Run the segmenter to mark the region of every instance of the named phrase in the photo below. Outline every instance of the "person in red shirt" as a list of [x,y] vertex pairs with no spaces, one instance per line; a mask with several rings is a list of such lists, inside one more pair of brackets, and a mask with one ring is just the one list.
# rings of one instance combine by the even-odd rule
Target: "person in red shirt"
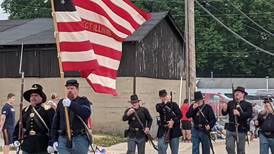
[[182,140],[185,142],[190,142],[191,140],[191,131],[192,123],[191,125],[192,118],[188,118],[186,117],[186,113],[188,112],[190,105],[188,99],[185,99],[180,109],[182,114],[181,122],[182,124],[182,138],[183,136]]

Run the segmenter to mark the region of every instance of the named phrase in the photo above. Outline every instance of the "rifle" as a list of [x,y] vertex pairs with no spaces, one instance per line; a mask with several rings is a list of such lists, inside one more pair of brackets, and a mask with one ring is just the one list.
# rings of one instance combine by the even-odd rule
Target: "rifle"
[[[237,146],[239,142],[238,128],[239,124],[238,123],[238,118],[235,114],[234,116],[235,126],[236,140]],[[239,102],[236,102],[234,95],[234,87],[232,83],[232,90],[233,102],[236,103],[235,106],[234,110],[235,109],[237,109],[238,103]]]
[[[152,145],[154,149],[158,151],[158,148],[153,141],[153,136],[152,138],[151,134],[147,133],[145,133],[146,136],[149,141]],[[138,122],[141,126],[144,131],[145,128],[141,120],[140,119],[140,118],[136,112],[134,112],[134,114]]]
[[[170,134],[171,128],[167,128],[169,129],[165,132],[164,137],[165,144],[166,143],[170,143]],[[173,116],[177,116],[176,115],[167,105],[165,105],[165,109],[166,107],[168,111],[172,113]],[[173,94],[171,90],[170,94],[171,98],[170,99],[171,104],[172,102],[172,94]]]
[[[211,132],[205,129],[204,131],[207,135],[210,141],[210,147],[212,151],[213,154],[215,154],[212,142],[211,140],[215,141],[214,142],[216,141],[212,139],[210,133]],[[198,107],[198,112],[200,112],[200,113],[205,120],[208,125],[209,123],[209,122],[207,118],[205,116],[201,109]]]
[[23,139],[23,125],[22,121],[23,121],[22,117],[24,116],[22,114],[23,110],[22,112],[23,108],[23,99],[24,83],[24,72],[22,70],[23,54],[23,49],[24,51],[23,44],[22,42],[21,51],[20,63],[19,70],[19,74],[21,74],[21,87],[20,100],[19,111],[20,109],[19,114],[19,123],[18,123],[19,125],[18,140],[20,142],[20,146],[16,149],[16,153],[19,154],[21,143]]

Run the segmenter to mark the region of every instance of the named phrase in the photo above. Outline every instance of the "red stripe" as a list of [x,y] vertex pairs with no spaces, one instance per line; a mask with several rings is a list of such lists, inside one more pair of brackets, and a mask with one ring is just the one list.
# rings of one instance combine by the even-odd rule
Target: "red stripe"
[[111,30],[107,27],[101,24],[99,24],[95,22],[89,21],[85,19],[82,19],[82,23],[85,30],[92,32],[93,32],[111,37],[117,40],[122,42],[123,40],[124,42],[125,38],[120,37],[117,35]]
[[131,16],[128,12],[114,4],[109,0],[102,0],[110,9],[111,7],[111,10],[120,16],[124,19],[128,21],[134,28],[135,29],[137,29],[139,27],[141,26],[131,17]]
[[117,77],[117,70],[115,70],[101,66],[99,66],[94,70],[85,70],[81,71],[82,77],[87,78],[91,73],[94,74],[101,76],[108,77],[114,79],[118,78]]
[[75,71],[88,70],[92,70],[97,68],[98,66],[97,60],[90,60],[92,61],[78,62],[62,62],[62,66],[64,71]]
[[88,1],[78,0],[74,0],[75,5],[90,11],[95,12],[107,18],[114,27],[119,31],[125,34],[130,35],[131,35],[131,32],[124,27],[120,25],[115,22],[114,21],[105,11],[105,10],[95,3],[91,1],[86,2]]
[[152,15],[143,11],[137,7],[129,0],[122,0],[134,9],[147,20],[151,19],[152,16],[150,16]]
[[94,44],[93,43],[94,52],[99,55],[111,58],[117,60],[121,61],[119,60],[121,60],[122,52],[120,51],[115,50],[111,48],[109,48],[105,46]]
[[73,32],[82,31],[84,30],[83,26],[81,22],[60,22],[58,23],[57,24],[58,30],[61,32]]
[[78,42],[60,42],[60,50],[63,51],[77,52],[82,51],[87,51],[93,49],[92,43],[91,42],[87,40],[88,41]]
[[117,96],[118,94],[116,90],[117,89],[113,89],[111,88],[105,87],[102,85],[98,84],[94,84],[88,79],[86,79],[89,84],[93,89],[95,92],[99,93],[110,94],[114,96]]

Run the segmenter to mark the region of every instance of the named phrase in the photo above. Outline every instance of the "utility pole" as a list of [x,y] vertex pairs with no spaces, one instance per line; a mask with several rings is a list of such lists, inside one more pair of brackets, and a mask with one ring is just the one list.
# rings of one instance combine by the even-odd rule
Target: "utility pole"
[[186,56],[187,70],[186,68],[187,74],[186,72],[187,76],[186,83],[187,81],[186,92],[186,97],[187,95],[189,99],[193,99],[194,95],[193,97],[196,87],[196,62],[195,43],[195,19],[194,0],[185,0],[186,5],[185,13],[186,11],[185,19],[186,31],[185,29],[186,41]]

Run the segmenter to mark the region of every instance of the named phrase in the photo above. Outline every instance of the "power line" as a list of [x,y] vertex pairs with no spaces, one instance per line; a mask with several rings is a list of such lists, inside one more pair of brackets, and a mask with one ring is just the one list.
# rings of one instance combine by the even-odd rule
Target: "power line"
[[255,45],[244,38],[232,30],[227,26],[223,23],[217,18],[208,10],[203,6],[196,0],[195,1],[197,4],[198,5],[207,13],[215,20],[220,24],[226,29],[230,32],[235,35],[236,38],[240,39],[251,46],[255,48],[255,49],[270,55],[274,56],[274,53],[271,52],[261,48]]
[[[209,3],[206,3],[206,5],[211,7],[212,8],[216,11],[220,13],[221,15],[222,13],[222,11],[221,11],[217,8]],[[263,32],[253,27],[243,23],[245,26],[253,30],[258,32],[263,33]]]
[[229,1],[231,0],[227,0],[228,3],[238,11],[245,17],[249,20],[254,24],[260,28],[273,37],[274,37],[274,34],[267,30],[262,26],[256,22],[247,15],[233,4],[233,3]]

